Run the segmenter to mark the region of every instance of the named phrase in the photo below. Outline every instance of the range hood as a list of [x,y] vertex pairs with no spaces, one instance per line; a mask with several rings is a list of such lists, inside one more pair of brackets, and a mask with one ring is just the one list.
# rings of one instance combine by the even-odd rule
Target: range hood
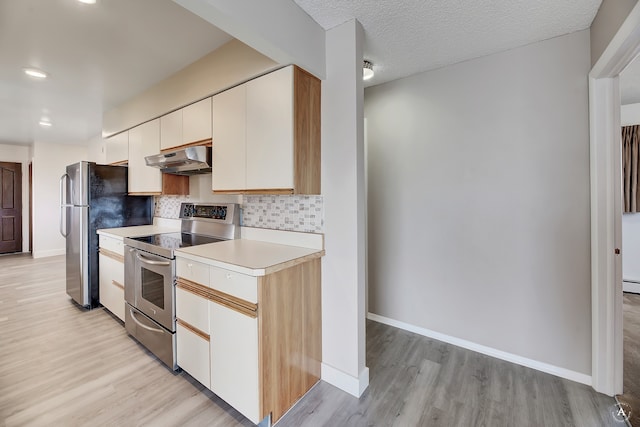
[[146,166],[158,167],[164,173],[180,175],[192,175],[210,173],[212,170],[212,151],[211,147],[199,146],[194,146],[145,157]]

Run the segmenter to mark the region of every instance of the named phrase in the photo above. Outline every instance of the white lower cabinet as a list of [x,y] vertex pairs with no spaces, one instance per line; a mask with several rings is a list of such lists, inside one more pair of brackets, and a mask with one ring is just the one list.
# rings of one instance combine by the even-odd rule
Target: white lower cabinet
[[211,371],[211,390],[220,397],[256,424],[261,420],[259,412],[258,343],[258,319],[236,311],[215,302],[210,302],[210,321],[211,339],[210,343]]
[[177,363],[180,367],[205,386],[210,389],[210,364],[209,333],[209,301],[178,286],[176,290],[176,307],[177,329],[176,333],[177,351]]
[[99,265],[99,299],[101,304],[120,319],[124,321],[125,310],[124,287],[124,273],[123,250],[123,244],[121,240],[116,239],[101,235],[100,240]]

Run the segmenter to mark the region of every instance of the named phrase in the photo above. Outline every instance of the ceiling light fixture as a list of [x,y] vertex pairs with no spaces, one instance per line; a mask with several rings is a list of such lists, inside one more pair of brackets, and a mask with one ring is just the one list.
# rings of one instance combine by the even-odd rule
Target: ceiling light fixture
[[24,68],[23,70],[25,74],[29,75],[27,76],[33,77],[39,79],[44,79],[49,76],[46,72],[33,68]]
[[52,125],[52,124],[49,120],[45,119],[43,119],[39,121],[39,124],[44,127],[51,127]]
[[364,60],[363,65],[363,80],[368,80],[372,78],[374,76],[373,65],[370,61],[366,60]]
[[80,2],[86,4],[95,4],[97,0],[77,0]]

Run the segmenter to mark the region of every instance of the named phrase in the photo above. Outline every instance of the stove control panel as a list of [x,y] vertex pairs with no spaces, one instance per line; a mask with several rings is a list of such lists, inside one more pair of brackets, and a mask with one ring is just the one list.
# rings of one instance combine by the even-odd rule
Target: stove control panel
[[227,219],[229,207],[228,205],[202,205],[187,203],[182,203],[181,205],[180,218],[185,219],[193,219],[198,218],[222,220],[223,221]]

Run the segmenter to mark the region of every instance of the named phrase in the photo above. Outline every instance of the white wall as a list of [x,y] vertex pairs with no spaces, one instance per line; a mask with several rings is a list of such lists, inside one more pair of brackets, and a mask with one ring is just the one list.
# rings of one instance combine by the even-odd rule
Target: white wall
[[28,166],[30,161],[29,156],[29,147],[27,146],[0,144],[0,162],[4,162],[21,163],[22,173],[22,244],[23,252],[29,252],[29,193]]
[[33,190],[33,254],[34,258],[65,254],[65,240],[59,233],[60,210],[59,201],[59,179],[65,172],[67,165],[83,160],[87,160],[87,146],[53,144],[49,143],[35,142],[33,148],[32,172]]
[[539,363],[549,368],[560,368],[562,375],[588,381],[591,374],[591,321],[588,96],[587,74],[590,68],[589,31],[586,30],[369,88],[365,92],[365,115],[368,125],[369,309],[372,313],[499,352],[525,364]]

